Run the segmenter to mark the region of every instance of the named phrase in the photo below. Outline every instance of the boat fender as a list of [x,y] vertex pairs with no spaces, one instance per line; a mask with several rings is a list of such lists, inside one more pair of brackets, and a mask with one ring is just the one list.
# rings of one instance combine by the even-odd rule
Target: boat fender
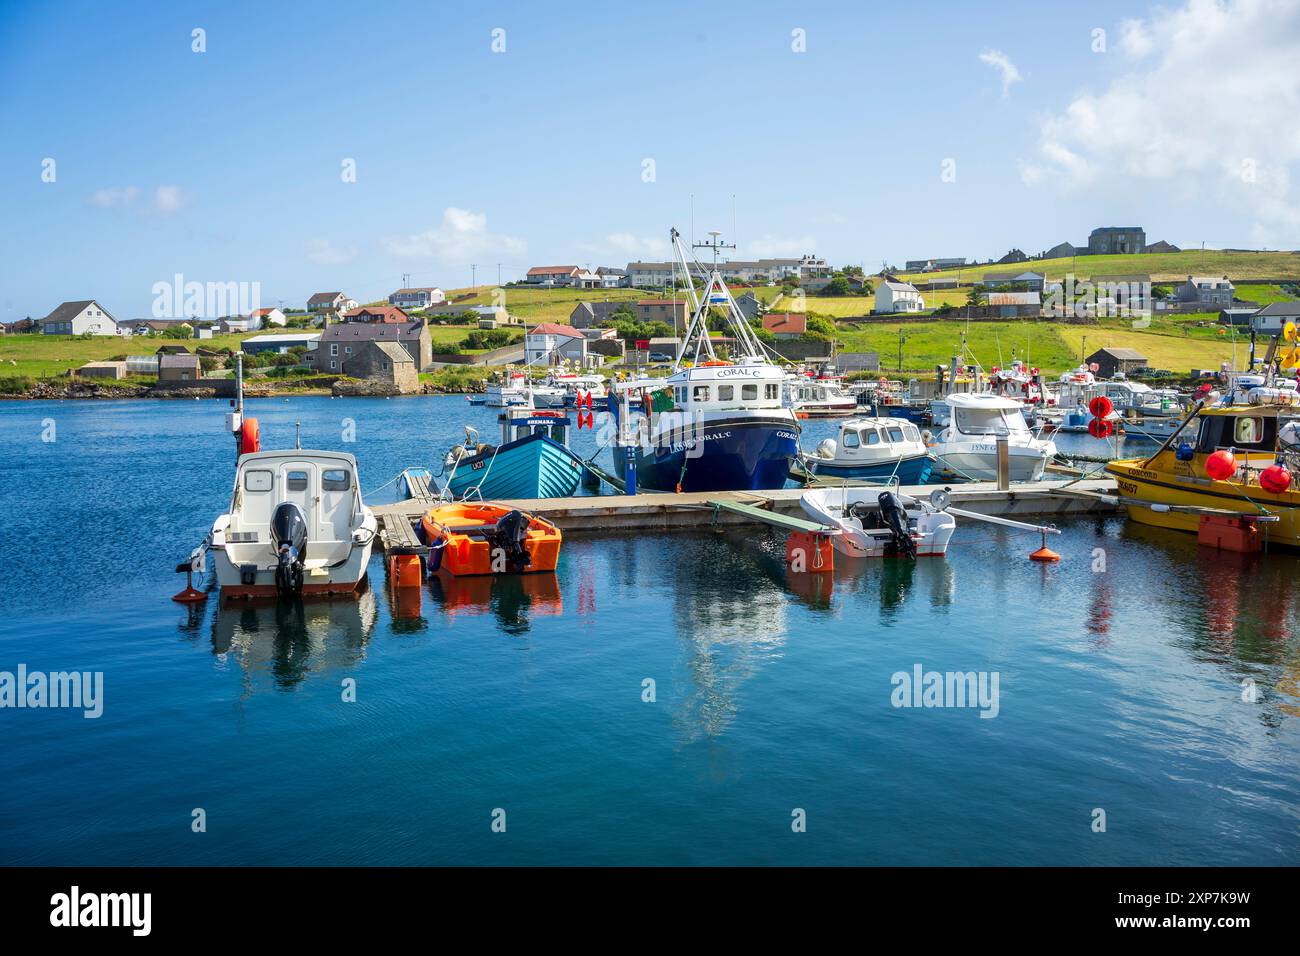
[[247,454],[256,452],[260,450],[260,436],[258,419],[253,417],[243,419],[240,430],[240,454]]

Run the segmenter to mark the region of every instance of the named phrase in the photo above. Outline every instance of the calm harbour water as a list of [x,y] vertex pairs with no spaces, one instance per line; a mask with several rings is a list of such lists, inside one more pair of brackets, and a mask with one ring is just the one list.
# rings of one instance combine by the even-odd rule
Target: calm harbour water
[[[1026,561],[1033,537],[963,522],[946,560],[842,562],[831,583],[786,574],[780,533],[750,530],[713,534],[569,536],[555,577],[430,584],[414,617],[390,599],[378,556],[360,599],[293,608],[174,604],[185,578],[172,572],[227,504],[234,460],[220,402],[0,402],[0,515],[0,669],[104,671],[104,716],[94,721],[68,710],[0,710],[0,864],[777,863],[794,864],[1295,864],[1300,862],[1300,642],[1292,587],[1300,561],[1289,555],[1238,557],[1199,550],[1193,538],[1104,519],[1072,521],[1052,544],[1065,560],[1047,568]],[[267,448],[289,445],[301,420],[304,446],[343,448],[359,457],[363,489],[378,489],[406,465],[435,464],[468,422],[495,440],[494,413],[451,396],[386,400],[251,400]],[[895,709],[890,676],[919,664],[928,670],[997,672],[1001,685],[996,719],[972,709]],[[804,448],[833,432],[834,423],[809,423]],[[207,833],[191,832],[193,809],[206,810]],[[791,832],[793,809],[806,810],[807,833]],[[506,810],[506,833],[491,832],[493,809]],[[1106,810],[1106,833],[1092,832],[1094,807]],[[356,703],[341,700],[344,679],[356,679]],[[644,679],[655,681],[656,701],[642,702]],[[1256,682],[1257,700],[1243,701],[1244,680]],[[392,485],[369,498],[391,501]],[[350,418],[356,442],[341,441]],[[1092,570],[1101,547],[1107,571]]]

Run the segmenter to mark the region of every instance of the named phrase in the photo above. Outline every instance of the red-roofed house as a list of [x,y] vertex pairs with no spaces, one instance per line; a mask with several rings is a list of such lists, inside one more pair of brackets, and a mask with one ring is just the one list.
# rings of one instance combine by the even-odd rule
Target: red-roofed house
[[806,314],[787,313],[770,313],[762,317],[762,327],[771,332],[779,339],[788,339],[797,338],[807,331],[807,319]]
[[559,364],[566,360],[576,361],[585,366],[588,353],[588,341],[582,332],[571,326],[554,323],[542,323],[528,330],[525,339],[525,362],[533,363]]
[[525,281],[530,284],[550,286],[566,286],[571,285],[582,270],[573,265],[563,265],[561,266],[549,266],[533,267],[528,270]]
[[391,324],[406,323],[412,320],[402,309],[395,306],[364,306],[348,310],[343,316],[344,322],[374,322]]

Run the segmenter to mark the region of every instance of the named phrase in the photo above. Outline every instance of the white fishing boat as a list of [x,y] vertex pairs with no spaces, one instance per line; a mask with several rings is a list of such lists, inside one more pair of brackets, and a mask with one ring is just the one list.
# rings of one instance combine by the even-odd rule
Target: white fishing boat
[[998,439],[1006,438],[1008,448],[1010,481],[1035,481],[1040,479],[1047,464],[1056,453],[1055,442],[1034,436],[1027,425],[1019,402],[988,393],[950,394],[946,400],[951,412],[949,423],[938,436],[932,450],[936,458],[936,473],[947,478],[974,480],[995,480],[998,476]]
[[836,417],[855,414],[858,410],[857,397],[846,392],[840,379],[832,377],[815,378],[804,375],[786,377],[783,392],[784,404],[793,410],[797,418]]
[[491,382],[487,385],[484,404],[489,407],[503,408],[518,405],[529,405],[533,403],[528,377],[522,372],[517,371],[508,374],[504,379]]
[[559,371],[554,372],[544,380],[543,387],[561,389],[563,400],[562,404],[568,407],[573,407],[590,395],[593,402],[604,400],[609,395],[605,377],[601,375]]
[[930,501],[876,488],[842,487],[831,489],[815,489],[804,493],[800,498],[802,510],[814,520],[838,529],[838,533],[830,535],[831,544],[841,554],[854,558],[944,556],[956,525],[955,519],[944,511],[946,497],[941,490]]
[[354,592],[364,580],[377,528],[376,516],[362,501],[355,458],[351,454],[319,450],[291,449],[252,452],[239,457],[230,508],[216,519],[206,539],[190,560],[201,572],[205,552],[211,554],[218,583],[225,598],[286,597]]

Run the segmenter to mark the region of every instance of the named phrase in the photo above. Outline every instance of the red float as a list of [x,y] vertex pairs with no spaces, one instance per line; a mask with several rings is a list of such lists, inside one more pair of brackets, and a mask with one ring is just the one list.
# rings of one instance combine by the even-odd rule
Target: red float
[[256,452],[260,450],[260,432],[257,418],[248,418],[243,421],[241,429],[240,454],[247,454]]
[[1114,425],[1109,421],[1103,418],[1095,418],[1089,420],[1088,429],[1089,434],[1096,438],[1108,438],[1114,431]]
[[1285,466],[1279,464],[1275,464],[1266,468],[1260,473],[1259,482],[1262,489],[1271,493],[1280,494],[1288,490],[1291,483],[1291,474]]
[[1205,468],[1207,476],[1215,480],[1226,480],[1232,476],[1236,470],[1235,458],[1231,452],[1224,450],[1220,450],[1213,453],[1207,458]]
[[1113,404],[1106,396],[1096,396],[1089,404],[1089,409],[1092,414],[1098,418],[1107,418],[1114,410]]

